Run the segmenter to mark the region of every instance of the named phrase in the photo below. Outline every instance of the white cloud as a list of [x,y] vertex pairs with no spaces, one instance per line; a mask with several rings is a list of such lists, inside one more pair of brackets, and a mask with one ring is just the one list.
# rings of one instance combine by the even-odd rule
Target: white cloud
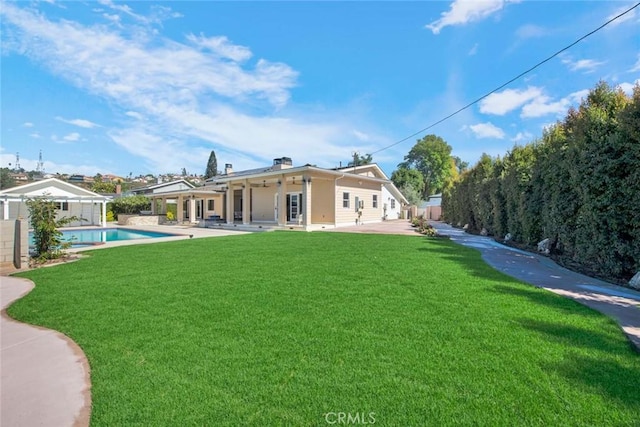
[[[62,173],[75,174],[75,173],[93,176],[97,173],[108,174],[114,172],[98,165],[86,165],[75,163],[58,163],[44,159],[44,168],[47,173]],[[21,167],[28,171],[36,170],[38,166],[38,159],[31,159],[21,156],[20,161]],[[0,156],[0,164],[4,165],[13,164],[15,161],[15,154],[2,153]]]
[[638,54],[638,58],[635,64],[629,71],[630,72],[636,72],[640,71],[640,54]]
[[574,92],[554,102],[548,95],[542,95],[536,98],[531,102],[522,107],[521,118],[534,118],[541,117],[552,114],[559,116],[565,115],[570,106],[578,104],[588,95],[589,91],[588,89],[578,91]]
[[[631,20],[636,16],[636,8],[628,13],[614,21],[609,24],[609,27],[617,26],[624,22]],[[612,19],[619,15],[629,8],[628,6],[623,6],[615,10],[607,17],[607,21]]]
[[618,86],[623,92],[629,96],[632,96],[635,85],[640,85],[640,79],[636,79],[633,83],[625,82],[619,84]]
[[490,122],[480,123],[473,125],[467,126],[474,134],[476,138],[490,138],[503,139],[505,136],[505,132],[500,128],[494,125]]
[[230,42],[226,36],[206,37],[201,34],[200,37],[190,34],[186,36],[188,40],[201,49],[206,49],[214,53],[223,58],[227,58],[239,62],[245,61],[252,57],[252,53],[250,49],[244,46],[236,45]]
[[125,114],[130,117],[134,118],[138,120],[142,120],[143,118],[143,117],[140,113],[132,111],[127,111]]
[[526,89],[507,89],[501,92],[497,92],[490,95],[481,101],[480,106],[480,112],[485,114],[504,115],[507,113],[516,109],[530,101],[542,95],[542,91],[540,88],[531,86]]
[[371,139],[370,135],[367,134],[363,132],[361,132],[357,130],[353,130],[352,133],[359,141],[363,141],[365,142],[370,140]]
[[529,132],[525,131],[526,132],[519,132],[510,140],[516,143],[522,142],[526,141],[527,142],[532,140],[534,135]]
[[63,137],[63,140],[67,141],[72,142],[78,141],[80,138],[80,134],[76,132],[75,132],[68,134]]
[[62,117],[57,116],[56,119],[65,123],[72,124],[72,125],[84,128],[92,128],[99,127],[101,126],[88,120],[82,119],[70,119],[72,120],[62,118]]
[[509,0],[485,0],[481,1],[459,0],[454,0],[451,5],[449,10],[441,14],[441,18],[425,26],[425,28],[430,29],[434,34],[438,34],[445,26],[462,25],[471,22],[481,20],[502,9]]
[[521,39],[536,38],[542,37],[548,34],[549,32],[548,30],[542,27],[535,25],[531,24],[527,24],[520,27],[516,30],[516,36]]
[[568,66],[571,71],[583,71],[587,73],[594,72],[597,68],[606,63],[603,61],[598,61],[591,59],[583,59],[575,61],[568,58],[564,58],[566,59],[562,59],[562,63]]
[[475,43],[473,47],[469,50],[468,55],[471,56],[475,55],[477,52],[479,45],[478,43]]
[[33,138],[37,139],[41,138],[40,134],[36,132],[32,133],[29,136]]
[[34,126],[35,125],[31,122],[25,122],[24,124],[23,122],[23,127],[25,127],[30,128]]

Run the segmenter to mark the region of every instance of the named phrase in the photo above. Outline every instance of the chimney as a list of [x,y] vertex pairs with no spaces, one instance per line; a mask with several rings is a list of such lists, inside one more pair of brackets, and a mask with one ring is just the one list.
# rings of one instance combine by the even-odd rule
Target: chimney
[[225,165],[225,175],[229,175],[233,173],[233,169],[232,164],[228,163],[226,164]]
[[277,158],[273,160],[273,163],[272,170],[279,170],[292,168],[292,159],[288,157],[280,157],[282,158]]

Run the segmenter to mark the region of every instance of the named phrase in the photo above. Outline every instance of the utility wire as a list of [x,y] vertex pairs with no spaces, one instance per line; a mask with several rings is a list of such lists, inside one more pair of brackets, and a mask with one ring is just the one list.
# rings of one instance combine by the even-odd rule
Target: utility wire
[[424,128],[406,137],[378,150],[371,153],[373,155],[393,147],[428,130],[433,127],[445,121],[484,99],[537,68],[575,45],[581,41],[592,35],[616,20],[640,6],[640,1],[630,8],[609,20],[597,28],[586,34],[567,46],[556,52],[525,71],[489,92],[469,103],[452,113]]

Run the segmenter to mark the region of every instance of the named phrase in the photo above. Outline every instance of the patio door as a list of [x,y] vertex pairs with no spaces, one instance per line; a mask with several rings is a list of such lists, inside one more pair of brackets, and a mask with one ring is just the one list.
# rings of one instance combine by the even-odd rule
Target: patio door
[[291,193],[287,195],[287,201],[286,199],[287,207],[287,221],[295,222],[299,220],[298,219],[299,215],[303,213],[302,210],[302,194],[298,193]]

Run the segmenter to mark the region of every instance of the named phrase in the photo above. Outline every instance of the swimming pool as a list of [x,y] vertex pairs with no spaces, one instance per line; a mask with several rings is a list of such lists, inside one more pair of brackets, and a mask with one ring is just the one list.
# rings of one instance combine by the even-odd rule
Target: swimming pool
[[[62,241],[72,241],[72,246],[77,247],[99,244],[109,242],[128,240],[147,239],[176,236],[176,234],[155,232],[131,229],[115,228],[102,228],[98,229],[62,230]],[[30,246],[34,246],[33,237],[33,233],[29,231],[29,242]]]

